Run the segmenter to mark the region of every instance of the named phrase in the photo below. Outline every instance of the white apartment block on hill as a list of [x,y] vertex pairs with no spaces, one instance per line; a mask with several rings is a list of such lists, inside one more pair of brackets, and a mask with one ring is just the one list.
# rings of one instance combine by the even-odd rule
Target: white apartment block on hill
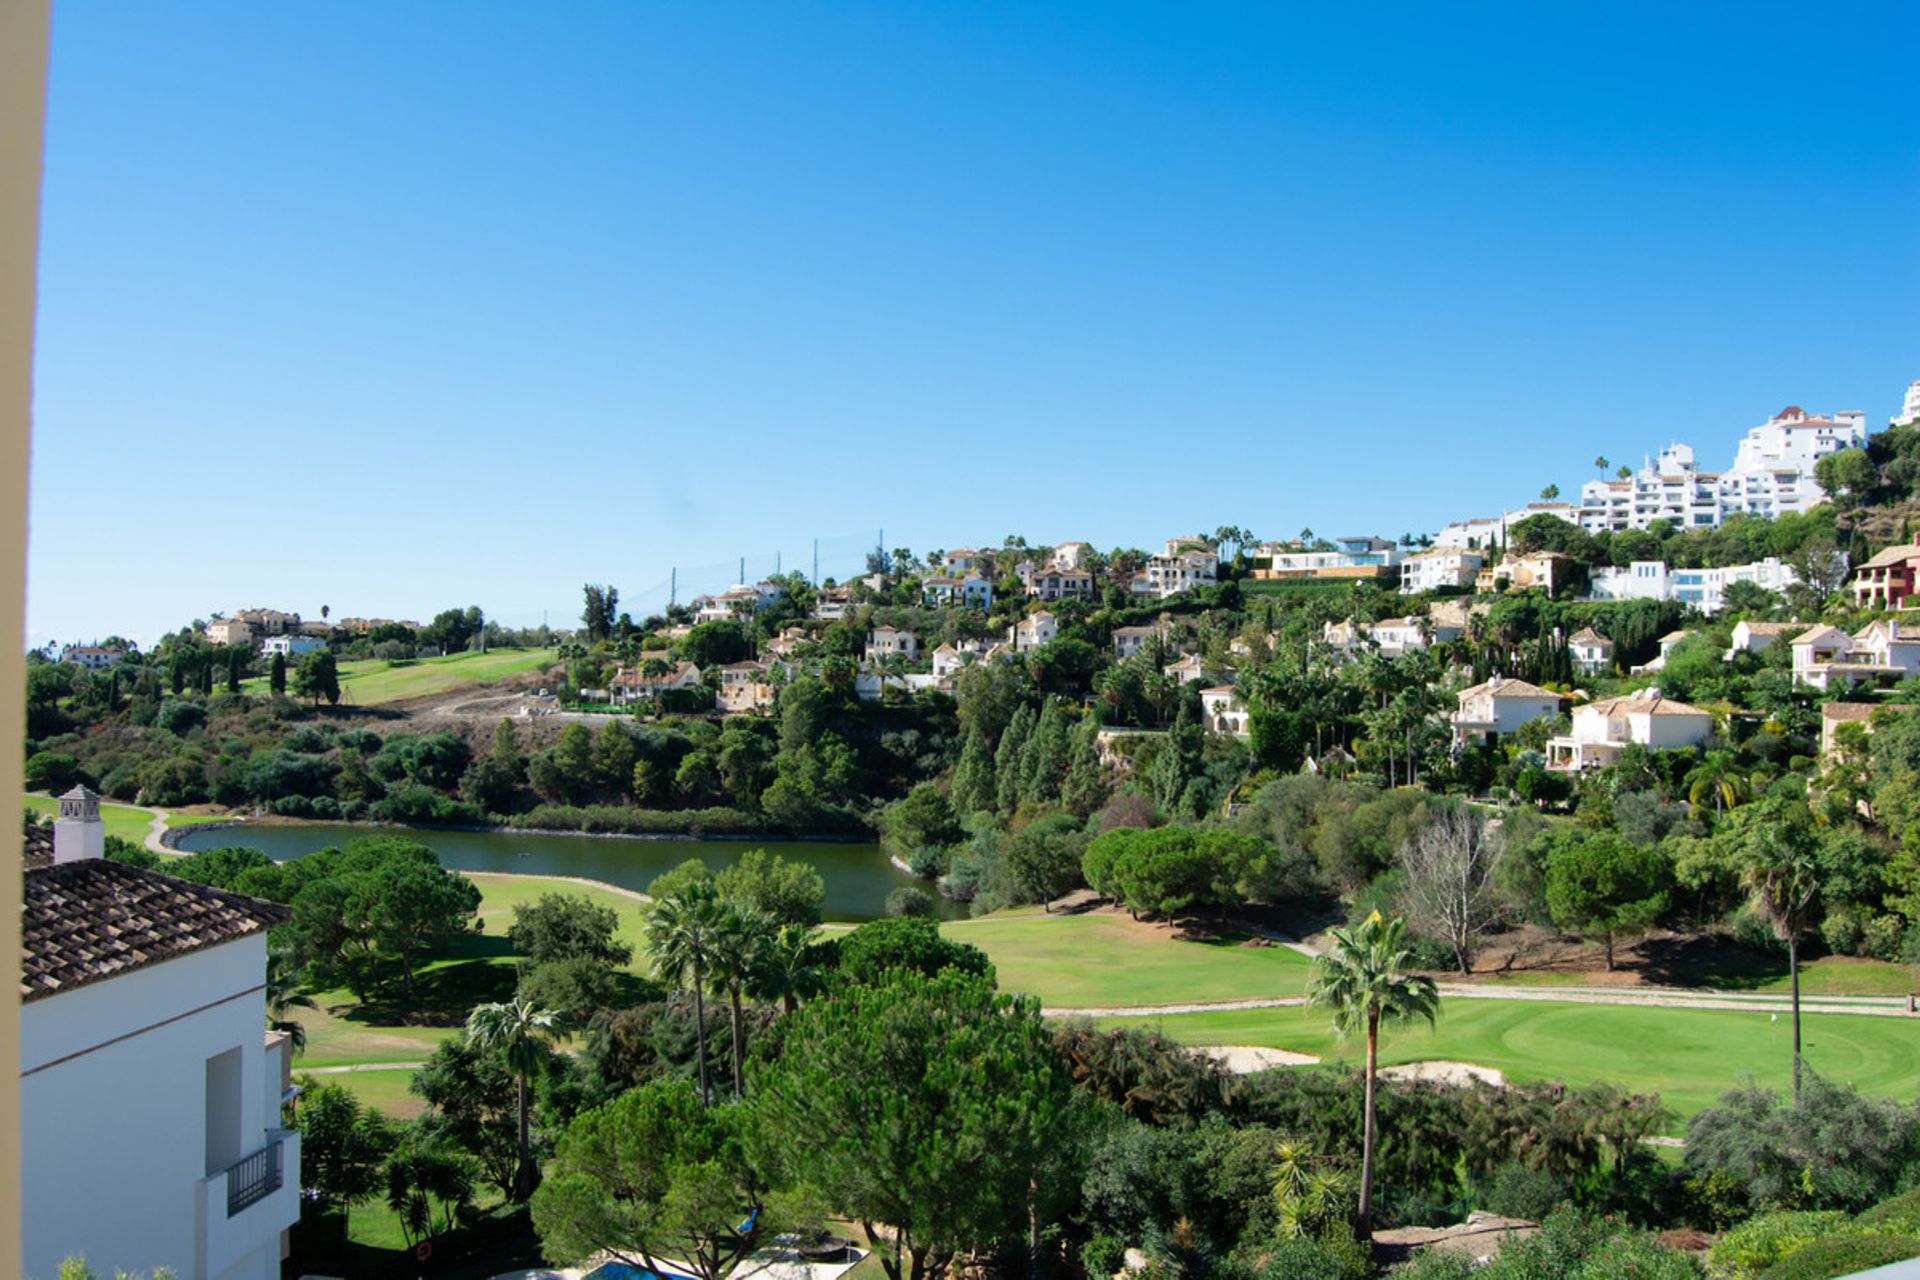
[[1737,512],[1771,516],[1804,512],[1825,499],[1813,473],[1819,459],[1841,450],[1865,445],[1868,433],[1863,411],[1847,411],[1819,417],[1791,405],[1760,426],[1751,429],[1741,441],[1733,465],[1723,472],[1700,471],[1691,446],[1672,442],[1628,480],[1592,480],[1582,486],[1578,523],[1590,530],[1644,528],[1655,520],[1666,520],[1678,528],[1715,527]]
[[284,907],[104,859],[98,796],[77,787],[62,798],[52,841],[29,839],[23,882],[19,1136],[27,1177],[22,1188],[22,1274],[52,1280],[67,1255],[83,1254],[97,1271],[172,1269],[181,1280],[273,1280],[281,1274],[283,1232],[299,1218],[300,1134],[282,1128],[281,1108],[289,1093],[287,1036],[265,1031],[266,931],[288,917]]
[[1890,419],[1890,425],[1897,426],[1920,419],[1920,380],[1916,380],[1907,387],[1901,411]]
[[1388,540],[1371,537],[1355,536],[1333,539],[1333,549],[1311,551],[1297,543],[1265,542],[1254,549],[1252,576],[1259,579],[1308,578],[1395,578],[1399,577],[1400,551],[1396,544]]

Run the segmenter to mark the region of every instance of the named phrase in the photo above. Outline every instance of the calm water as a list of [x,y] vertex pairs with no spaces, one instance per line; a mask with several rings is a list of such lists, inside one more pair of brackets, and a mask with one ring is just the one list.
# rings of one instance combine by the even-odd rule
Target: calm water
[[887,895],[903,885],[918,884],[929,889],[941,914],[955,917],[965,910],[933,893],[932,888],[894,867],[878,844],[736,840],[712,841],[633,839],[498,832],[442,831],[360,827],[346,824],[298,823],[188,832],[177,843],[185,851],[232,846],[256,847],[277,860],[289,859],[364,836],[384,833],[404,835],[432,848],[444,865],[458,870],[575,876],[643,891],[656,875],[694,857],[718,871],[746,850],[761,847],[787,858],[810,863],[820,871],[827,889],[823,915],[830,920],[859,921],[882,916]]

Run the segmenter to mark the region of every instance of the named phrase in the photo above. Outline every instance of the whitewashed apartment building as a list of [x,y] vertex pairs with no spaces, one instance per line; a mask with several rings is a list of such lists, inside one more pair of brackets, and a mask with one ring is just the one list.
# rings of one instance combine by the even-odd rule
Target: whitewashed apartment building
[[1733,465],[1724,472],[1700,471],[1690,445],[1671,443],[1627,480],[1592,480],[1582,486],[1578,523],[1591,531],[1644,528],[1655,520],[1666,520],[1678,528],[1711,527],[1740,512],[1772,517],[1806,511],[1826,498],[1813,473],[1818,460],[1840,450],[1865,446],[1868,434],[1864,411],[1844,411],[1825,416],[1810,415],[1791,405],[1765,423],[1750,430],[1739,445]]

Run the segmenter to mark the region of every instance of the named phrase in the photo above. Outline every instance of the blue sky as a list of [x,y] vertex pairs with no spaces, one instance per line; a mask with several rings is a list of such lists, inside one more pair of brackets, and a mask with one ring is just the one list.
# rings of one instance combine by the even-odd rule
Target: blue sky
[[242,604],[407,617],[474,602],[510,622],[573,617],[582,580],[611,581],[639,606],[674,567],[856,546],[872,529],[916,550],[1024,536],[1143,546],[1188,529],[1404,533],[1503,508],[1679,437],[1720,466],[1743,431],[1788,403],[1888,416],[1920,366],[1920,126],[1910,72],[1920,12],[1903,5],[1206,6],[875,4],[114,4],[62,5],[53,40],[37,370],[29,641],[139,635]]

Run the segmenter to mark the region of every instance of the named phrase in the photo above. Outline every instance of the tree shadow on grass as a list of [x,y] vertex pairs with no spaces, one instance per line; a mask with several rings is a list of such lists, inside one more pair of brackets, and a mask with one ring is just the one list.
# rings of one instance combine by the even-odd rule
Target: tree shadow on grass
[[1661,985],[1732,990],[1758,990],[1785,978],[1788,972],[1787,960],[1723,941],[1700,937],[1682,938],[1645,938],[1636,946],[1640,969],[1647,981]]
[[517,970],[482,958],[443,964],[416,975],[411,1006],[403,1002],[397,981],[371,1000],[355,1006],[339,1015],[346,1021],[372,1026],[454,1026],[463,1024],[474,1006],[510,999],[517,983]]

